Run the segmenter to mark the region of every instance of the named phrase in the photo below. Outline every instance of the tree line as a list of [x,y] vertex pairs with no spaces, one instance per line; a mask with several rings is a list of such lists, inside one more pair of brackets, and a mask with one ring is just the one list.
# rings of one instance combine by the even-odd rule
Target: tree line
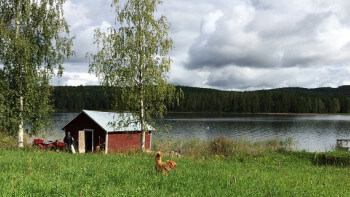
[[[239,92],[235,91],[224,91],[212,89],[188,87],[182,87],[178,86],[177,89],[181,89],[184,94],[179,104],[167,106],[168,111],[179,112],[217,112],[240,113],[350,113],[350,86],[341,86],[337,88],[318,88],[314,89],[298,88],[281,88],[277,89]],[[114,103],[116,102],[114,98],[118,98],[113,94],[118,94],[118,91],[113,91],[110,89],[99,86],[58,86],[54,88],[53,95],[54,105],[57,112],[77,112],[83,109],[100,110],[110,110]]]

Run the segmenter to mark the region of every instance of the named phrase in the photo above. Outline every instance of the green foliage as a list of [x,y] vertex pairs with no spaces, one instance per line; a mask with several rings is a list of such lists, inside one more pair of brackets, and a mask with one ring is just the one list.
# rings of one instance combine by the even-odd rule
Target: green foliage
[[15,94],[15,90],[10,89],[8,83],[9,82],[5,80],[5,73],[0,68],[0,131],[5,132],[10,135],[13,136],[16,134],[18,127],[19,122],[18,115],[14,109],[16,105],[16,100],[10,99]]
[[318,88],[314,89],[296,88],[286,88],[267,90],[262,90],[245,92],[223,91],[208,89],[186,87],[182,87],[185,96],[180,105],[169,109],[173,111],[209,112],[220,112],[243,113],[347,113],[350,109],[349,101],[350,97],[350,91],[343,86],[338,88]]
[[[165,16],[155,17],[156,8],[162,2],[158,0],[128,0],[122,4],[119,0],[114,0],[112,5],[115,9],[116,15],[116,23],[119,23],[118,31],[113,27],[108,28],[107,32],[102,32],[98,27],[95,31],[95,42],[98,52],[94,55],[90,53],[90,72],[94,72],[99,78],[103,86],[114,88],[113,96],[116,98],[113,108],[118,111],[125,110],[136,113],[141,123],[143,137],[146,130],[145,121],[152,125],[152,116],[162,117],[166,109],[165,103],[172,103],[176,100],[175,87],[167,83],[167,74],[170,69],[171,59],[167,55],[174,45],[168,34],[169,24]],[[119,126],[119,123],[114,124]]]
[[[52,88],[49,84],[51,77],[55,74],[54,69],[57,69],[57,75],[61,75],[63,71],[62,63],[74,53],[71,51],[72,39],[68,37],[69,32],[68,25],[63,17],[63,11],[62,7],[65,0],[43,0],[39,1],[25,0],[0,0],[0,62],[4,65],[0,70],[2,90],[0,93],[0,109],[2,110],[5,121],[0,121],[0,129],[13,135],[15,134],[22,122],[32,129],[26,131],[30,134],[35,134],[50,127],[50,115],[53,111],[50,99]],[[5,102],[1,100],[5,98]],[[19,100],[23,99],[23,103]]]
[[349,167],[341,167],[325,165],[316,165],[314,153],[292,152],[277,152],[267,153],[259,157],[247,158],[243,161],[219,158],[210,158],[202,159],[183,157],[183,158],[163,156],[163,160],[171,159],[177,162],[177,167],[167,175],[156,174],[155,167],[154,154],[139,154],[141,153],[108,155],[93,154],[75,155],[57,152],[29,151],[21,151],[1,150],[0,155],[0,196],[7,196],[140,196],[349,196]]
[[114,99],[110,89],[97,86],[79,86],[75,87],[71,86],[56,86],[53,91],[52,98],[55,108],[56,112],[79,112],[83,109],[94,110],[104,110],[106,111],[111,109],[113,102],[114,104]]
[[[184,95],[179,105],[175,105],[167,104],[167,110],[175,112],[219,112],[242,113],[350,113],[350,90],[344,86],[337,88],[324,88],[312,89],[292,88],[265,90],[245,92],[224,91],[200,88],[182,87],[177,87],[183,91]],[[105,110],[109,110],[112,105],[114,98],[111,89],[104,89],[98,86],[80,86],[78,87],[55,87],[54,91],[55,105],[56,110],[61,111],[77,112],[82,109]]]

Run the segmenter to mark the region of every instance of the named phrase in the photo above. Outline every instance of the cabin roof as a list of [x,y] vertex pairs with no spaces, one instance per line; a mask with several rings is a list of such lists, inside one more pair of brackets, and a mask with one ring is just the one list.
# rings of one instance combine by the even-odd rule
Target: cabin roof
[[[84,110],[81,112],[74,118],[62,128],[62,130],[79,116],[83,113],[85,114],[103,129],[107,132],[116,132],[135,131],[140,131],[141,129],[141,125],[140,121],[137,121],[137,116],[136,116],[131,113],[122,113],[108,112],[96,111],[88,110]],[[147,129],[150,131],[155,130],[154,128],[149,125],[147,125]],[[114,123],[115,125],[112,124]]]

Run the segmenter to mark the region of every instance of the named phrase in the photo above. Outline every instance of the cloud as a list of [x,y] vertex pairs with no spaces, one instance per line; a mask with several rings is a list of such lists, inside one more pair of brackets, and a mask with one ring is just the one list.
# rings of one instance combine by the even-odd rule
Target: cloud
[[112,1],[100,0],[86,0],[82,1],[78,0],[68,0],[64,5],[65,18],[70,26],[71,36],[75,36],[73,48],[76,54],[65,62],[64,67],[64,72],[61,78],[54,77],[51,83],[54,85],[70,85],[74,86],[81,85],[98,85],[99,83],[97,77],[88,73],[89,65],[86,55],[88,53],[96,53],[96,46],[93,44],[94,40],[94,29],[99,28],[105,30],[114,23],[114,14],[112,9],[110,6]]
[[86,0],[82,1],[73,0],[67,1],[64,5],[65,17],[69,25],[70,25],[71,35],[75,37],[74,41],[73,50],[77,53],[66,62],[71,63],[79,63],[87,65],[86,53],[90,53],[96,51],[94,44],[94,30],[99,27],[102,29],[105,29],[113,25],[113,21],[112,10],[110,6],[110,2],[103,0]]
[[342,15],[334,11],[339,11],[340,7],[327,9],[323,6],[321,11],[313,8],[318,6],[308,1],[304,4],[297,0],[296,3],[280,1],[273,1],[273,3],[267,3],[268,1],[240,1],[231,3],[227,6],[231,9],[222,9],[220,18],[216,18],[218,11],[210,13],[203,17],[202,22],[203,27],[212,27],[210,31],[202,30],[194,43],[190,46],[189,58],[185,65],[189,69],[221,68],[234,65],[239,67],[262,68],[268,68],[291,67],[327,66],[331,64],[342,64],[350,61],[349,51],[350,31],[350,26],[343,22]]
[[[169,81],[174,84],[190,86],[238,90],[246,90],[292,86],[311,87],[331,86],[333,87],[349,83],[350,51],[350,1],[304,0],[283,1],[279,0],[243,0],[239,1],[225,0],[164,0],[162,5],[158,9],[157,15],[164,14],[171,24],[170,35],[173,39],[175,48],[169,55],[173,58],[172,68],[169,74]],[[71,29],[71,35],[76,36],[73,49],[78,54],[65,62],[65,72],[62,78],[53,82],[53,84],[64,85],[72,84],[79,85],[94,85],[99,84],[97,78],[88,74],[88,60],[84,57],[87,52],[96,52],[96,48],[93,44],[94,29],[98,27],[105,29],[110,26],[115,25],[114,20],[115,14],[111,6],[111,0],[67,0],[64,8],[66,17]]]
[[350,72],[349,65],[339,66],[335,70],[333,66],[324,67],[316,69],[308,67],[304,68],[298,67],[291,67],[275,69],[276,68],[255,68],[232,66],[228,66],[222,69],[216,70],[212,70],[207,77],[207,80],[204,85],[206,87],[211,87],[220,89],[239,90],[248,90],[267,89],[285,87],[303,87],[307,88],[324,87],[338,87],[339,85],[343,85],[347,83]]
[[55,85],[56,86],[67,86],[92,85],[97,85],[99,84],[98,79],[96,76],[87,72],[76,72],[66,71],[63,76],[59,78],[55,77],[51,80],[51,84]]

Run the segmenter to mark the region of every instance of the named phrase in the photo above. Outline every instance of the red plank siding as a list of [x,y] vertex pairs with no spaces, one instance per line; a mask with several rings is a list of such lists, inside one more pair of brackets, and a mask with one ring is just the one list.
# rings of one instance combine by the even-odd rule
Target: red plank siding
[[[141,137],[141,132],[126,133],[122,133],[114,132],[108,134],[108,152],[120,152],[138,149],[142,148],[141,147],[140,139]],[[151,134],[151,132],[147,133],[146,134],[146,150],[150,150]]]

